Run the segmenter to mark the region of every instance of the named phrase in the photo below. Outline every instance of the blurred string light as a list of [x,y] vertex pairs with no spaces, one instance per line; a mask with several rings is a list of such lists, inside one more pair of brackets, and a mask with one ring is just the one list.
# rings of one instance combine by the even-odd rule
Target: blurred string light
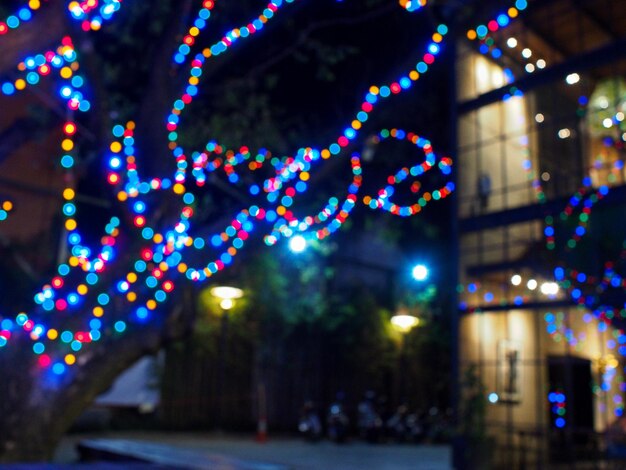
[[22,25],[29,22],[33,18],[33,13],[41,7],[41,0],[30,0],[15,13],[9,16],[4,20],[0,21],[0,35],[5,35],[11,31],[17,29]]
[[[77,230],[71,240],[73,254],[68,263],[59,264],[58,273],[34,298],[42,311],[57,311],[86,308],[86,298],[92,301],[91,314],[81,330],[57,329],[40,322],[38,314],[18,313],[14,320],[0,317],[0,346],[4,346],[16,331],[23,331],[30,337],[40,366],[62,376],[77,360],[77,354],[86,344],[100,340],[104,334],[122,334],[133,324],[151,320],[152,314],[176,287],[171,279],[181,274],[194,281],[204,281],[230,264],[258,222],[270,223],[272,229],[264,241],[269,245],[275,244],[279,237],[307,236],[311,228],[314,238],[322,239],[339,228],[355,205],[362,178],[359,154],[351,157],[352,179],[346,199],[331,198],[319,214],[297,218],[291,208],[297,195],[307,190],[310,171],[314,164],[337,155],[354,140],[378,103],[407,90],[428,70],[441,50],[448,28],[442,24],[438,26],[424,54],[414,67],[390,83],[369,88],[355,117],[334,142],[322,149],[303,147],[292,156],[276,158],[264,149],[255,154],[244,146],[235,152],[211,140],[203,150],[186,154],[178,140],[178,129],[184,111],[197,95],[203,66],[208,59],[226,52],[236,40],[249,37],[263,28],[283,6],[296,0],[272,0],[263,11],[244,26],[230,30],[220,40],[192,57],[188,81],[183,94],[174,104],[167,120],[170,149],[178,165],[173,177],[142,180],[136,168],[134,122],[113,127],[114,140],[110,146],[108,182],[117,188],[117,199],[129,206],[133,214],[133,225],[147,244],[140,250],[131,270],[117,280],[100,287],[107,261],[112,258],[112,247],[119,232],[120,221],[114,217],[107,225],[100,255],[94,255],[81,241]],[[195,237],[189,234],[197,200],[188,185],[188,171],[197,186],[205,185],[209,172],[224,171],[232,184],[240,181],[238,167],[243,166],[254,172],[269,163],[275,174],[260,185],[249,185],[250,194],[258,197],[262,203],[240,210],[222,232],[206,237]],[[436,166],[444,176],[450,173],[451,159],[433,159],[430,143],[416,135],[393,129],[379,132],[378,139],[407,139],[425,153],[426,160],[389,177],[387,187],[366,205],[400,215],[411,215],[418,212],[426,202],[447,196],[455,187],[447,185],[433,192],[424,192],[416,206],[398,206],[390,202],[390,188],[410,177],[415,177]],[[26,77],[2,84],[2,94],[10,95],[38,82],[40,77],[50,72],[44,65],[62,68],[58,61],[69,61],[69,71],[60,78],[70,81],[62,93],[71,110],[89,111],[89,104],[80,91],[83,81],[72,77],[79,67],[71,47],[60,54],[53,52],[25,61],[20,70],[27,73]],[[172,192],[184,203],[177,220],[165,230],[158,231],[151,224],[147,194],[156,191]],[[86,29],[95,30],[119,8],[120,2],[72,2],[71,15]],[[178,50],[173,62],[184,64],[215,3],[204,0],[199,12]],[[187,250],[205,251],[216,250],[221,253],[210,262],[200,266],[188,265]],[[68,153],[74,149],[74,122],[68,120],[63,147],[66,167],[71,169],[74,157]],[[121,320],[112,305],[113,297],[127,303],[121,311],[131,312],[127,318]],[[412,12],[426,2],[401,2],[403,7]],[[420,193],[421,185],[415,180],[410,188],[414,194]],[[81,272],[82,281],[75,287],[77,267]],[[66,207],[67,217],[74,217],[72,207]],[[76,194],[67,192],[66,200],[71,202]],[[63,47],[70,47],[71,40],[66,39]]]
[[[104,22],[111,19],[116,12],[120,9],[122,0],[86,0],[84,1],[73,1],[67,2],[67,7],[71,17],[81,24],[81,28],[85,31],[95,31],[99,30]],[[43,2],[47,2],[47,0],[29,0],[25,5],[17,10],[17,12],[9,16],[4,21],[0,21],[0,36],[17,29],[24,24],[29,22],[33,17],[35,12],[41,8]]]
[[[381,209],[400,216],[411,216],[417,214],[431,201],[437,201],[447,197],[454,191],[454,183],[450,181],[446,182],[444,186],[431,192],[423,192],[417,203],[407,206],[402,206],[391,202],[391,198],[394,194],[396,186],[406,180],[409,176],[415,179],[432,169],[437,169],[446,177],[451,174],[452,159],[443,156],[438,162],[429,141],[413,133],[396,129],[388,130],[384,129],[373,139],[373,143],[377,144],[387,139],[406,140],[424,152],[425,158],[423,162],[409,168],[403,168],[395,174],[387,178],[388,185],[381,189],[376,197],[366,196],[362,201],[372,209]],[[415,194],[420,193],[421,185],[416,181],[411,187],[411,191]]]
[[[582,351],[584,347],[587,336],[585,332],[576,333],[573,329],[567,326],[566,317],[566,313],[562,312],[553,313],[547,311],[544,315],[544,319],[546,323],[546,331],[551,338],[557,343],[563,340],[578,351]],[[584,313],[583,318],[588,321],[590,321],[589,313]]]
[[[495,60],[500,60],[504,55],[503,51],[494,40],[493,33],[508,27],[514,19],[518,18],[519,14],[529,6],[527,0],[517,0],[513,6],[500,13],[493,19],[473,29],[469,29],[466,34],[467,38],[473,41],[478,41],[479,45],[478,51],[482,54],[490,57]],[[523,69],[528,73],[532,73],[536,70],[545,68],[547,65],[545,59],[533,57],[533,53],[531,49],[527,48],[523,48],[519,55],[527,61]],[[513,96],[522,96],[523,92],[516,87],[511,87],[503,98],[507,99]],[[506,41],[506,46],[510,49],[515,49],[519,47],[519,41],[514,37],[509,37]],[[504,68],[503,71],[508,84],[516,79],[513,72],[508,68]]]
[[81,23],[81,28],[85,31],[98,31],[104,22],[110,20],[116,12],[120,9],[122,0],[86,0],[82,1],[72,1],[67,5],[72,18]]
[[8,214],[13,210],[13,202],[9,200],[4,200],[0,205],[0,223],[8,218]]
[[553,418],[553,423],[556,427],[560,429],[565,427],[567,423],[566,414],[567,416],[567,407],[566,394],[560,389],[556,390],[548,394],[548,400],[551,405],[551,414]]

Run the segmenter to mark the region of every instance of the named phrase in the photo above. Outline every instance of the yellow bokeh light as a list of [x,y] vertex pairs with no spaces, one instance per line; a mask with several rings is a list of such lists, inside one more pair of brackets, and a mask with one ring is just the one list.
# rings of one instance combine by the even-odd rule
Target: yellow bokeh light
[[70,200],[74,199],[75,195],[75,191],[71,188],[66,188],[63,192],[63,198],[66,200]]
[[73,71],[68,67],[63,67],[60,72],[61,77],[67,79],[71,78],[73,74]]
[[100,306],[95,306],[92,312],[95,317],[102,317],[104,313],[104,311],[102,307]]
[[111,152],[116,153],[120,153],[122,149],[122,146],[120,142],[119,142],[116,141],[111,143],[110,148]]
[[61,146],[63,150],[67,152],[71,151],[74,147],[74,142],[70,139],[64,139],[62,142]]
[[77,228],[77,224],[75,220],[73,219],[68,219],[67,221],[66,219],[65,226],[66,230],[71,231],[75,230]]
[[67,354],[64,359],[66,363],[66,364],[71,365],[75,364],[76,360],[76,357],[72,354]]
[[55,329],[50,329],[49,331],[48,329],[47,335],[48,339],[53,340],[57,339],[58,337],[58,331]]

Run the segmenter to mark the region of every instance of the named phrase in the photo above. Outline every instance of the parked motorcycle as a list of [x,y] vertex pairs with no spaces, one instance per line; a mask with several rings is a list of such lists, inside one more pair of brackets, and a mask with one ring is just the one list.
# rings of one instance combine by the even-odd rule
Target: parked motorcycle
[[322,425],[318,412],[313,402],[307,401],[304,405],[301,414],[298,426],[299,432],[308,440],[313,441],[317,441],[321,439],[323,434]]
[[343,442],[347,439],[349,431],[349,419],[344,406],[342,397],[338,395],[338,399],[330,405],[327,417],[327,433],[330,440],[337,443]]
[[364,399],[358,404],[358,417],[357,424],[360,437],[365,440],[373,443],[379,441],[381,437],[383,428],[383,422],[375,406],[375,394],[369,390],[365,395]]

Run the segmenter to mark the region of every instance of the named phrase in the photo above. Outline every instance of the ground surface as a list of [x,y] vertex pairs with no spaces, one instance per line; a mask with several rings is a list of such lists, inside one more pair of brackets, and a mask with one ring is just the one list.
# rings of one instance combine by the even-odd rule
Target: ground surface
[[[55,457],[55,463],[62,468],[83,468],[74,465],[78,459],[76,445],[80,440],[103,438],[127,440],[174,447],[183,451],[192,451],[218,458],[222,457],[271,464],[279,464],[295,470],[415,470],[422,469],[435,470],[451,468],[451,450],[446,446],[386,444],[372,445],[357,441],[339,445],[326,441],[315,443],[309,443],[296,439],[271,437],[264,443],[257,443],[252,436],[221,436],[213,434],[170,433],[152,432],[116,432],[93,435],[72,435],[64,439]],[[92,463],[89,468],[97,468]]]

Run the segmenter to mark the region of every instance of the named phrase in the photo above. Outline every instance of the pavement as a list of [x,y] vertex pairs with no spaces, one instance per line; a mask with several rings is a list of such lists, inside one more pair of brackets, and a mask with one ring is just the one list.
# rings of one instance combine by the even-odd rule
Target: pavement
[[[369,444],[355,440],[340,445],[325,441],[310,443],[299,439],[284,437],[271,437],[264,443],[255,442],[254,436],[225,435],[206,433],[197,433],[143,432],[113,432],[70,435],[64,438],[55,455],[53,465],[17,465],[2,467],[3,470],[20,469],[45,470],[54,469],[93,469],[102,470],[172,468],[206,468],[220,470],[262,469],[325,470],[444,470],[451,469],[451,450],[449,446],[386,443],[382,444]],[[157,453],[166,457],[155,464],[104,461],[80,463],[77,444],[84,441],[105,443],[121,443],[129,448],[141,448],[151,454]],[[204,461],[204,466],[194,466],[196,461]]]

